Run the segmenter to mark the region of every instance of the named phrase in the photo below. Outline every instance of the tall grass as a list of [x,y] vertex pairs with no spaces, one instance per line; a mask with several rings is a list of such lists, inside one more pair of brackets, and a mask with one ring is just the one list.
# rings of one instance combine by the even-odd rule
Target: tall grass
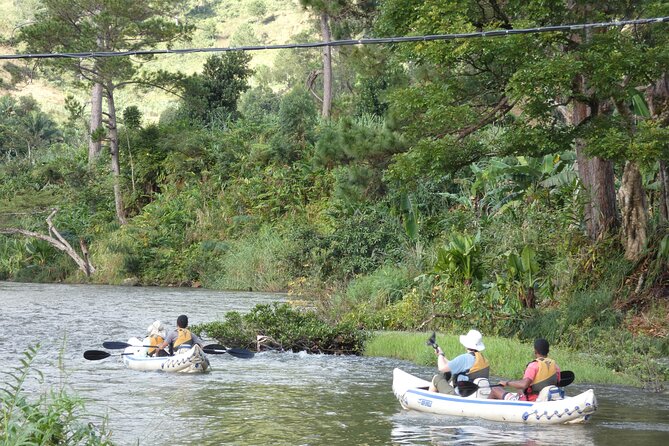
[[285,290],[292,277],[285,264],[286,255],[292,250],[292,242],[283,237],[270,227],[265,227],[255,234],[230,242],[229,249],[220,256],[220,270],[205,279],[205,284],[217,289],[234,290],[260,290],[274,292]]
[[[380,356],[407,360],[424,365],[434,365],[436,371],[436,359],[433,349],[425,344],[430,334],[413,332],[377,332],[367,344],[365,350],[365,356]],[[514,379],[522,378],[525,367],[533,358],[533,349],[532,344],[511,339],[496,337],[484,337],[484,343],[486,347],[484,353],[491,363],[491,375],[496,377]],[[549,356],[556,360],[561,369],[573,371],[576,377],[576,383],[586,383],[632,385],[641,385],[635,377],[616,372],[592,361],[591,357],[559,347],[553,347]],[[452,358],[464,352],[464,347],[460,344],[458,335],[437,333],[437,342],[443,350],[448,358]]]
[[90,446],[111,445],[110,434],[106,429],[104,421],[99,429],[91,423],[87,423],[82,419],[87,417],[82,399],[66,394],[63,389],[53,389],[29,400],[25,386],[28,379],[35,373],[41,382],[42,377],[41,372],[32,370],[32,364],[39,349],[38,345],[34,347],[29,347],[21,361],[21,365],[8,372],[3,372],[3,383],[0,389],[0,444],[5,446],[32,445],[85,445]]

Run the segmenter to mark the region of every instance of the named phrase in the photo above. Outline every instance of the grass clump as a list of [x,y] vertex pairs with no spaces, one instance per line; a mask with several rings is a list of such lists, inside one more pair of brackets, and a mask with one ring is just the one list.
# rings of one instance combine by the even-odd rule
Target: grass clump
[[[80,421],[85,417],[83,400],[67,394],[62,389],[40,394],[36,400],[30,401],[26,395],[25,383],[32,374],[32,363],[39,349],[39,345],[27,349],[20,365],[10,372],[2,372],[5,376],[4,383],[0,390],[0,445],[68,445],[105,446],[113,444],[104,423],[99,427]],[[40,372],[36,372],[41,382],[42,376]]]

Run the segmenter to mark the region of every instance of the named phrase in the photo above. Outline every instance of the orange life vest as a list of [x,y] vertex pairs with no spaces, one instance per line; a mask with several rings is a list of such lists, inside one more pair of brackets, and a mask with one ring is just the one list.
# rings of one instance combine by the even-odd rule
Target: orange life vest
[[538,363],[538,370],[534,379],[525,392],[527,396],[532,395],[538,395],[543,388],[552,385],[556,385],[558,381],[556,362],[549,358],[546,357],[542,358],[538,358],[533,361]]
[[179,346],[187,344],[192,346],[192,338],[190,330],[183,328],[177,328],[177,339],[174,341],[173,348],[176,352],[178,350]]
[[164,342],[164,338],[158,335],[153,335],[148,338],[149,340],[149,344],[152,348],[148,348],[148,353],[149,355],[153,355],[156,350],[155,346],[156,347],[163,343]]

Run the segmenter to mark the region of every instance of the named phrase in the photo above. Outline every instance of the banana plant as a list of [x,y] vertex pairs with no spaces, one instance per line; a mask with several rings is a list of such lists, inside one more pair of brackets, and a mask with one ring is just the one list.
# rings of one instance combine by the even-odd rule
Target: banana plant
[[437,261],[434,267],[435,273],[439,274],[446,273],[451,279],[462,280],[464,284],[471,285],[474,278],[480,278],[479,252],[480,238],[480,232],[474,236],[456,233],[451,234],[449,242],[446,247],[439,247],[437,254]]
[[507,266],[511,277],[518,282],[519,288],[519,298],[524,307],[529,308],[534,308],[536,304],[535,291],[538,285],[538,281],[537,276],[540,270],[539,264],[537,260],[536,251],[529,245],[525,245],[520,254],[514,253],[509,253]]

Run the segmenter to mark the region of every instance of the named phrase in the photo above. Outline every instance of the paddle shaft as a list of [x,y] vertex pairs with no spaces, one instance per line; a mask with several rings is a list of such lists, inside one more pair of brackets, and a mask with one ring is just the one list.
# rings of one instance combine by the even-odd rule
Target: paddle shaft
[[[202,347],[203,351],[208,354],[229,354],[234,357],[246,359],[252,358],[255,354],[255,353],[247,349],[235,348],[227,348],[224,346],[216,344],[210,344]],[[109,341],[103,343],[103,347],[111,349],[120,349],[130,347],[137,347],[156,348],[156,346],[144,346],[146,345],[138,346],[123,342]]]
[[[467,390],[471,390],[475,391],[481,388],[504,387],[500,384],[492,384],[488,386],[480,386],[470,381],[460,381],[456,384],[460,389]],[[561,371],[561,379],[557,382],[556,387],[564,387],[570,384],[574,381],[575,377],[574,373],[570,371]]]

